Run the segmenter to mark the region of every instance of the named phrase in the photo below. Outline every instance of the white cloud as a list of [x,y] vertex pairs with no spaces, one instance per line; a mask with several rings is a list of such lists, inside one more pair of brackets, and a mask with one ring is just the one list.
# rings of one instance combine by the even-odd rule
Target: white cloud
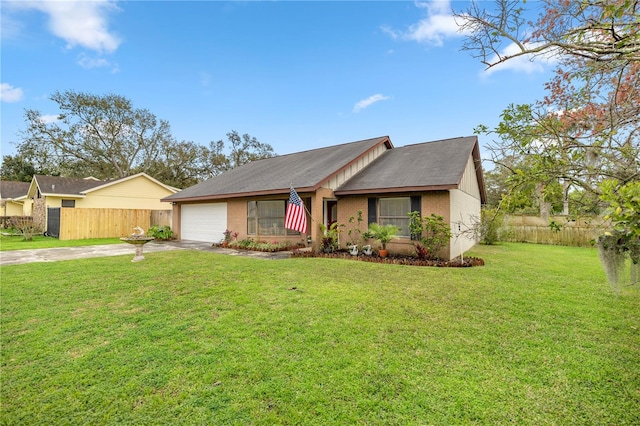
[[[426,17],[418,22],[410,26],[404,31],[395,30],[388,27],[382,27],[382,30],[395,39],[409,40],[434,46],[442,46],[447,38],[466,36],[465,32],[461,30],[453,15],[449,0],[437,1],[415,2],[416,7],[426,10]],[[525,55],[516,57],[483,71],[482,76],[488,76],[499,71],[509,70],[531,74],[546,71],[546,66],[557,62],[557,57],[552,50],[534,55]],[[518,53],[519,49],[517,45],[511,44],[504,49],[500,56],[511,56]],[[498,54],[488,61],[494,63],[498,61]]]
[[10,15],[7,11],[10,7],[11,3],[2,1],[2,8],[0,8],[0,20],[2,24],[0,28],[0,31],[2,39],[11,39],[18,38],[24,30],[24,26],[21,22]]
[[[496,65],[488,69],[484,70],[483,75],[488,76],[499,71],[510,70],[518,72],[523,72],[529,74],[545,71],[547,65],[555,64],[558,60],[557,56],[553,51],[549,50],[535,55],[529,54],[511,58],[504,62]],[[522,50],[515,43],[511,43],[501,52],[500,56],[504,57],[516,55]],[[494,55],[488,62],[495,63],[499,60],[498,55]],[[528,48],[534,48],[534,45],[529,45]]]
[[49,18],[49,28],[53,34],[65,40],[68,48],[79,46],[102,53],[111,53],[117,49],[121,41],[116,35],[109,31],[107,19],[110,12],[119,10],[114,1],[107,0],[95,0],[91,1],[33,1],[11,2],[12,7],[22,9],[34,9],[45,13]]
[[449,1],[435,1],[433,2],[415,2],[416,6],[426,10],[426,17],[422,19],[418,22],[410,26],[404,31],[395,30],[385,26],[380,29],[395,39],[399,39],[410,40],[436,46],[442,46],[445,39],[462,35],[452,13]]
[[371,96],[356,103],[353,109],[353,113],[357,113],[366,108],[377,102],[387,100],[391,98],[389,96],[385,96],[381,94],[376,94]]
[[21,88],[17,88],[7,83],[2,83],[0,86],[0,101],[10,103],[17,102],[23,99],[23,91]]
[[39,117],[42,122],[46,124],[49,124],[58,121],[58,115],[46,114],[48,115],[42,115]]
[[88,69],[95,68],[107,67],[111,65],[110,62],[103,58],[93,58],[83,54],[79,56],[78,63],[81,66]]

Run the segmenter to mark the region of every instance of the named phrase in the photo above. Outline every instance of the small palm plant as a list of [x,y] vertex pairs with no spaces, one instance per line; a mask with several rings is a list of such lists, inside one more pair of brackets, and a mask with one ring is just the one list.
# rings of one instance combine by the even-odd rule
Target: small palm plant
[[376,223],[371,223],[368,228],[367,235],[369,237],[380,242],[382,250],[386,252],[386,244],[392,240],[398,234],[399,230],[396,226],[390,224],[384,225],[380,225]]

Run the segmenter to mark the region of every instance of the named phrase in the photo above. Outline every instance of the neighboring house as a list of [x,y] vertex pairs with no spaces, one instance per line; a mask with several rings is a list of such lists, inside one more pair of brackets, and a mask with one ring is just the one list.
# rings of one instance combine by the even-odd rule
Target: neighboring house
[[[344,225],[340,243],[346,244],[348,230],[357,228],[357,221],[348,221],[361,211],[363,219],[360,230],[364,232],[370,222],[394,223],[402,228],[401,234],[389,246],[390,250],[403,251],[414,250],[408,231],[408,212],[418,210],[423,217],[432,213],[442,216],[451,226],[453,237],[441,256],[451,258],[456,257],[477,243],[474,236],[462,233],[479,220],[481,206],[486,198],[477,137],[462,137],[395,148],[387,136],[254,161],[236,168],[163,199],[173,204],[173,231],[181,239],[219,243],[226,228],[239,234],[238,238],[253,238],[257,240],[301,242],[306,244],[308,237],[316,248],[321,238],[320,224],[328,225],[334,222]],[[308,210],[308,228],[306,236],[284,228],[284,215],[291,185],[295,188]]]
[[22,216],[27,215],[24,211],[25,202],[30,184],[29,182],[7,181],[0,181],[0,216]]
[[141,173],[124,178],[106,181],[102,181],[92,177],[86,178],[74,178],[38,175],[34,176],[28,190],[27,199],[32,200],[31,209],[28,214],[34,216],[34,221],[46,231],[49,227],[48,218],[50,209],[66,208],[89,209],[128,209],[168,210],[166,203],[161,203],[161,199],[177,192],[178,189],[165,185],[145,173]]

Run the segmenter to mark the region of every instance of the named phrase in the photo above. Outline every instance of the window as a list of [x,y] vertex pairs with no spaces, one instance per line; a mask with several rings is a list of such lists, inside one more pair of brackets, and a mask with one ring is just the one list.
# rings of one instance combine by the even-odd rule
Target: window
[[67,200],[63,199],[61,203],[61,207],[75,208],[75,200]]
[[295,235],[299,235],[299,232],[285,229],[284,225],[286,202],[285,200],[270,200],[266,201],[249,201],[247,207],[247,234],[265,236],[272,235],[276,236]]
[[378,201],[378,220],[381,225],[391,224],[394,225],[400,229],[398,236],[410,236],[409,227],[409,218],[408,214],[411,210],[411,197],[398,197],[396,198],[380,198]]

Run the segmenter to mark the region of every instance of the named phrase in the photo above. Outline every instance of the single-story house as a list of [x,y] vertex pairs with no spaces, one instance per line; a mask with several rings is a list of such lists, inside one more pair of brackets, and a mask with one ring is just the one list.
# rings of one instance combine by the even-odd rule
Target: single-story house
[[167,210],[167,205],[159,200],[179,191],[179,189],[171,187],[162,183],[145,173],[138,174],[118,179],[102,181],[93,177],[79,178],[38,175],[34,175],[27,193],[27,215],[33,215],[35,223],[45,230],[49,228],[48,212],[52,209],[66,208],[89,209],[124,209]]
[[30,184],[29,182],[9,181],[0,181],[0,216],[25,216],[24,206]]
[[[173,204],[173,231],[177,238],[215,243],[221,241],[225,230],[237,231],[239,240],[247,237],[259,240],[305,243],[309,240],[316,249],[322,237],[320,224],[327,226],[334,222],[344,225],[341,243],[346,244],[346,234],[358,225],[352,218],[362,212],[361,232],[372,222],[397,224],[401,229],[400,235],[387,247],[392,251],[412,251],[413,247],[408,228],[409,211],[419,211],[421,216],[440,215],[450,224],[453,236],[448,246],[439,255],[450,258],[456,257],[477,243],[474,236],[463,232],[479,220],[481,206],[486,199],[478,140],[475,136],[435,141],[395,148],[388,136],[375,138],[254,161],[221,174],[162,199]],[[284,228],[284,218],[291,185],[297,191],[306,206],[308,227],[306,235]]]

